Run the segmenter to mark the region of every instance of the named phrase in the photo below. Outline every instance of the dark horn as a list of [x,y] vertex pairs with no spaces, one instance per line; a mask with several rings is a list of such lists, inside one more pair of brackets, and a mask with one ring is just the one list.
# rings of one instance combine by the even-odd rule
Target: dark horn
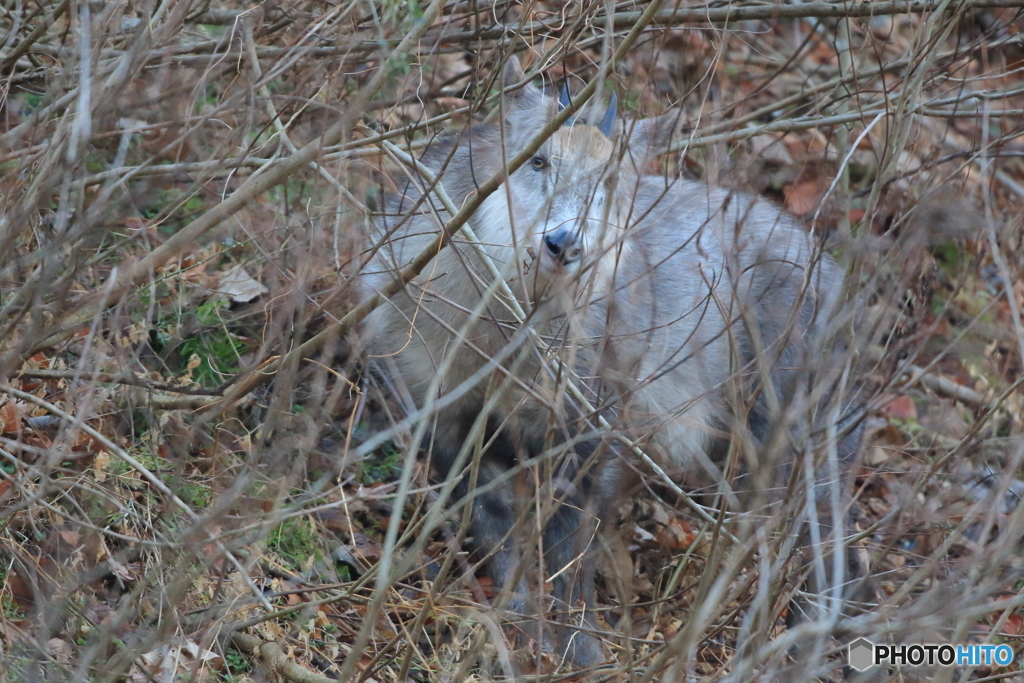
[[561,111],[570,105],[571,97],[568,87],[567,83],[564,83],[560,92],[558,104],[558,111]]
[[617,114],[617,95],[613,90],[609,104],[602,121],[599,126],[600,131],[606,136],[611,137],[614,124]]

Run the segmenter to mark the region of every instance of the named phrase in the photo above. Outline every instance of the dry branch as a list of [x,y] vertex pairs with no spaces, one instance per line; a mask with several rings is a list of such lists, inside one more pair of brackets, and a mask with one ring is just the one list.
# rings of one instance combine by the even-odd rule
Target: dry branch
[[[733,22],[760,20],[876,17],[898,14],[917,14],[941,11],[962,11],[992,9],[1012,9],[1024,7],[1024,0],[966,0],[951,7],[941,0],[886,0],[875,2],[850,3],[832,2],[812,2],[801,4],[754,4],[730,3],[726,6],[704,6],[677,8],[660,11],[649,23],[654,26],[671,27],[687,24],[726,24]],[[425,43],[436,46],[451,46],[474,41],[509,43],[519,36],[549,36],[562,34],[566,29],[553,27],[551,23],[539,21],[521,21],[516,23],[487,25],[473,30],[455,31],[448,29],[426,32],[423,38]],[[393,45],[398,43],[397,38],[385,41],[358,40],[316,49],[318,56],[343,55],[360,56],[380,50],[382,44]],[[611,14],[611,24],[616,29],[632,28],[645,12],[639,11],[622,11]],[[590,26],[604,28],[610,16],[598,5],[588,17]],[[286,48],[271,48],[260,55],[269,57],[283,55]],[[210,43],[201,50],[216,50],[216,44]],[[227,23],[228,15],[223,15],[215,23]],[[583,12],[576,14],[568,13],[566,18],[583,16]],[[489,9],[478,13],[487,18]]]
[[[469,197],[449,196],[412,156],[443,132],[489,120],[502,109],[493,78],[506,54],[530,54],[531,74],[585,81],[588,85],[505,171],[519,166],[576,107],[612,84],[634,117],[675,106],[693,126],[660,162],[670,175],[684,165],[715,184],[763,192],[793,208],[805,192],[815,230],[837,230],[836,251],[867,299],[883,301],[894,329],[870,338],[866,353],[877,363],[863,391],[870,432],[857,527],[848,534],[875,563],[884,607],[838,623],[840,629],[894,641],[938,637],[972,642],[1019,635],[1021,498],[1021,241],[1015,229],[1024,197],[1021,169],[1020,1],[712,2],[696,5],[434,1],[423,22],[387,3],[286,1],[244,12],[223,1],[124,6],[46,0],[14,3],[3,16],[2,89],[0,236],[7,247],[0,270],[0,353],[9,371],[0,403],[0,558],[9,560],[1,614],[17,641],[3,651],[14,677],[25,650],[40,679],[64,680],[88,669],[103,683],[126,678],[131,662],[175,650],[168,624],[250,654],[265,677],[301,682],[334,680],[312,670],[324,657],[350,680],[535,676],[549,653],[507,650],[501,627],[506,597],[491,599],[476,558],[462,553],[471,506],[452,509],[456,483],[430,483],[418,439],[458,387],[443,387],[437,402],[418,408],[335,342],[404,285],[430,296],[429,264],[460,230],[473,249],[480,242],[467,221],[506,177],[499,172]],[[615,515],[632,546],[600,587],[599,608],[615,609],[614,658],[600,675],[654,679],[786,677],[787,653],[799,638],[827,638],[836,623],[781,628],[789,577],[785,534],[757,536],[787,519],[773,510],[714,518],[679,485],[635,444],[610,429],[571,378],[566,388],[587,427],[643,471],[641,506]],[[392,285],[365,301],[355,296],[368,256],[365,235],[397,170],[407,171],[422,194],[439,196],[444,224]],[[962,194],[985,200],[987,228],[977,236],[925,226],[924,246],[898,251],[926,197]],[[500,329],[546,349],[485,251],[472,264],[486,304],[507,305]],[[208,297],[208,283],[241,266],[264,293],[251,303]],[[546,394],[515,374],[512,361],[462,336],[462,348],[501,366],[493,374],[550,407]],[[544,487],[554,448],[517,463],[516,474]],[[660,534],[674,522],[703,525],[691,545],[666,545]],[[18,369],[30,346],[73,370]],[[215,389],[174,383],[188,357],[207,363],[194,379]],[[645,584],[640,601],[615,603],[619,579]],[[914,385],[953,401],[911,401],[900,391]],[[287,623],[287,639],[238,633],[262,622],[266,634]],[[563,386],[568,368],[552,361],[544,378]],[[283,547],[309,532],[317,550]],[[91,38],[82,38],[83,11],[92,11]],[[78,454],[83,438],[102,447]],[[979,377],[991,391],[961,385]]]
[[[249,178],[242,186],[223,202],[177,232],[162,245],[120,273],[115,281],[105,288],[101,295],[93,296],[78,304],[76,312],[62,315],[52,326],[60,330],[34,345],[26,357],[60,342],[80,327],[102,313],[101,301],[119,300],[129,292],[145,283],[157,269],[181,254],[205,233],[239,211],[266,191],[284,182],[293,174],[306,167],[320,155],[323,148],[335,144],[347,134],[361,106],[370,100],[383,86],[387,72],[387,65],[406,56],[438,15],[443,0],[433,0],[416,28],[407,35],[394,51],[390,53],[375,75],[360,91],[354,99],[352,110],[320,137],[310,142],[286,160],[263,173]],[[8,350],[0,361],[0,367],[9,362],[12,351]]]
[[[115,444],[107,437],[86,423],[83,418],[72,416],[55,405],[27,392],[22,391],[4,383],[0,383],[0,392],[37,406],[62,419],[68,426],[80,429],[103,446],[107,451],[120,459],[140,475],[152,487],[186,515],[197,528],[203,528],[202,518],[158,477],[137,459]],[[224,557],[240,572],[255,597],[270,611],[271,607],[248,575],[246,569],[233,553],[228,550],[219,539],[209,539],[222,552]]]
[[247,654],[260,656],[272,672],[293,683],[337,683],[337,679],[331,678],[314,673],[292,661],[284,652],[278,644],[268,641],[264,641],[255,636],[237,632],[231,634],[230,640],[233,645]]
[[70,0],[64,0],[26,37],[20,42],[5,56],[0,61],[0,73],[8,71],[21,57],[27,53],[46,32],[68,9],[70,5]]
[[69,370],[56,370],[24,369],[18,372],[18,377],[22,377],[49,380],[77,380],[101,383],[130,385],[158,391],[168,392],[196,396],[207,396],[216,395],[215,391],[191,385],[185,385],[136,376],[126,373],[110,373]]
[[906,386],[910,387],[919,382],[926,387],[941,395],[977,408],[983,408],[989,406],[989,401],[985,396],[946,377],[936,374],[918,366],[911,364],[903,368],[902,376],[906,377]]

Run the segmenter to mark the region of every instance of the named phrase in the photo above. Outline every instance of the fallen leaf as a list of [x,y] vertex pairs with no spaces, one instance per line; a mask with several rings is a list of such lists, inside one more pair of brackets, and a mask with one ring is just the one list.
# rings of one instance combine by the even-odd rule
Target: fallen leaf
[[105,481],[107,477],[107,469],[109,468],[111,459],[109,452],[102,448],[99,449],[93,462],[93,474],[96,481],[101,482]]
[[46,651],[56,661],[64,666],[68,666],[72,664],[77,649],[63,639],[57,638],[53,638],[46,642]]
[[808,214],[816,208],[824,193],[824,189],[819,179],[813,178],[792,184],[784,189],[785,203],[787,209],[798,215]]
[[916,405],[911,397],[903,395],[895,397],[884,405],[881,412],[888,417],[907,420],[908,419],[917,419],[918,415]]
[[0,433],[10,434],[11,433],[18,433],[22,430],[21,413],[21,408],[13,401],[9,401],[0,407]]
[[1001,633],[1016,636],[1024,635],[1024,617],[1017,613],[1013,613],[1008,616],[1001,629]]
[[236,303],[248,303],[262,295],[268,293],[269,289],[256,280],[241,266],[236,266],[221,276],[219,285],[216,286],[216,292],[225,295],[232,301]]
[[656,534],[656,539],[659,545],[665,548],[676,550],[684,550],[690,547],[696,539],[696,535],[688,523],[684,520],[678,517],[672,517]]

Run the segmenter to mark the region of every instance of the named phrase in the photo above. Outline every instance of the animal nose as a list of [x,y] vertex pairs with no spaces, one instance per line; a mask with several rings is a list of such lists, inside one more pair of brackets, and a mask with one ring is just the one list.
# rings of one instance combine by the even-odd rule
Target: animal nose
[[543,240],[545,246],[550,256],[558,262],[567,265],[572,263],[579,259],[581,250],[577,244],[577,239],[574,231],[567,229],[562,229],[545,234]]

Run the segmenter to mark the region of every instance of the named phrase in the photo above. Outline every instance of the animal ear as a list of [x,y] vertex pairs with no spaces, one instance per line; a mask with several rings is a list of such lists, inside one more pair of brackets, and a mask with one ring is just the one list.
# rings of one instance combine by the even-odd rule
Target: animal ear
[[671,110],[660,116],[628,123],[625,124],[625,131],[628,136],[628,146],[633,157],[641,163],[648,158],[662,152],[669,146],[675,133],[682,128],[683,113],[679,110]]
[[[511,103],[517,108],[534,106],[539,106],[543,97],[542,91],[530,82],[520,88],[506,95],[506,102]],[[502,85],[503,90],[520,83],[526,79],[524,71],[517,57],[513,55],[508,58],[503,72]]]
[[604,135],[608,137],[612,136],[617,115],[618,107],[618,101],[617,94],[613,91],[607,108],[603,118],[598,127]]
[[516,56],[512,55],[507,60],[504,68],[502,85],[503,89],[507,88],[520,82],[525,79],[525,74],[520,62]]
[[[506,134],[511,135],[512,147],[518,147],[526,143],[535,134],[546,126],[555,112],[556,104],[554,100],[548,97],[533,83],[527,83],[517,90],[504,94],[504,124],[506,128]],[[526,77],[519,61],[515,56],[510,56],[503,71],[502,86],[506,88],[523,82]]]

